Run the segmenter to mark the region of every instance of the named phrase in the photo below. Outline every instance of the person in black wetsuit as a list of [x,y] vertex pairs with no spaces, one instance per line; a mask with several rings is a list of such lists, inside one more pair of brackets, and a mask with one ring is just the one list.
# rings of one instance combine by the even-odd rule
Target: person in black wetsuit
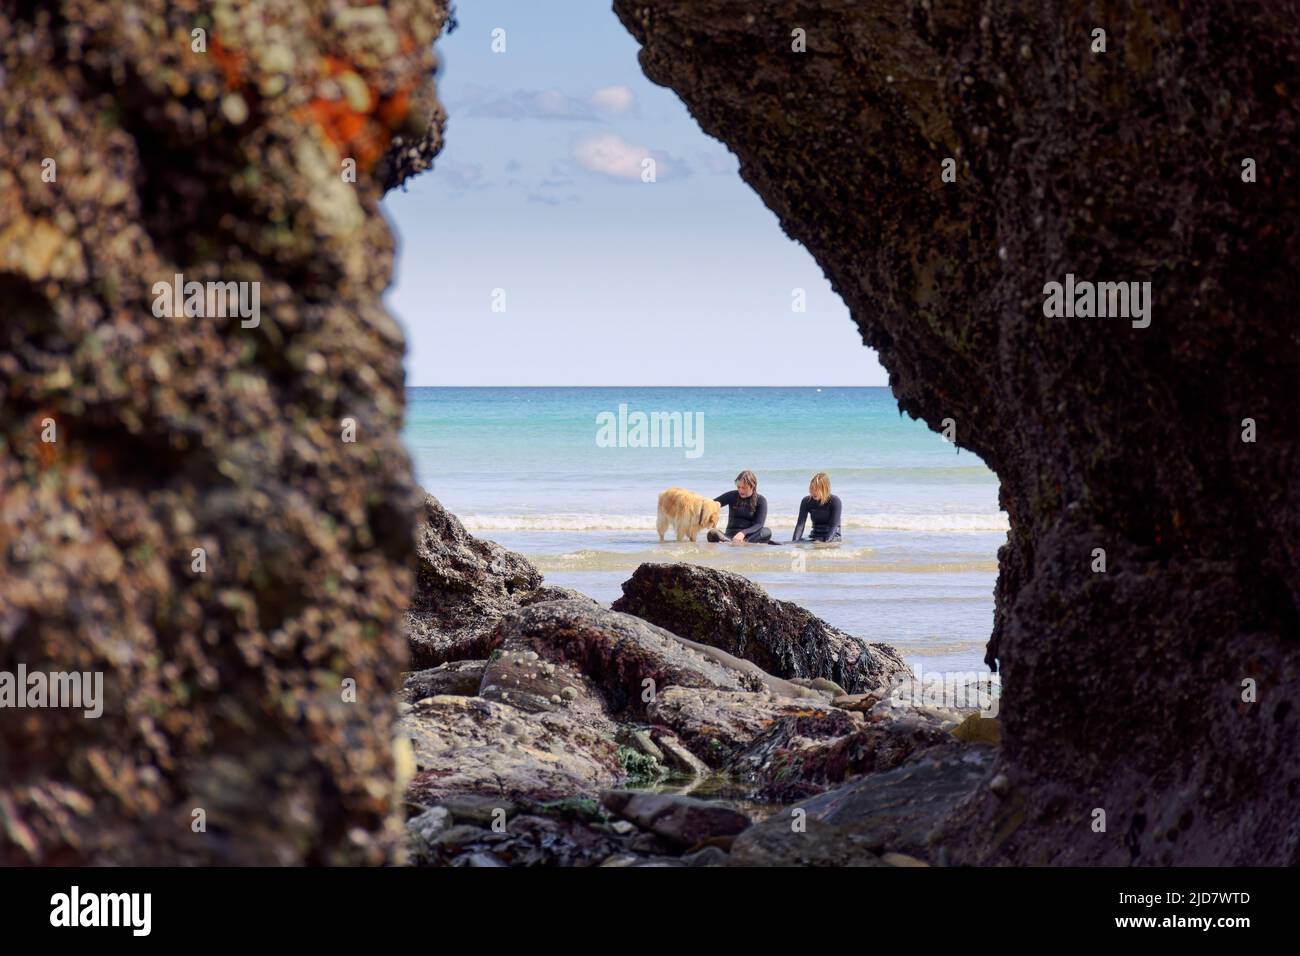
[[801,502],[797,523],[792,540],[796,542],[802,540],[806,520],[811,516],[813,524],[809,539],[815,542],[839,541],[841,536],[841,516],[842,506],[839,497],[831,494],[830,482],[826,473],[817,473],[810,482],[809,493]]
[[771,541],[771,530],[764,526],[767,513],[767,503],[765,497],[757,493],[757,479],[752,471],[744,470],[735,479],[736,490],[727,492],[713,499],[728,508],[728,521],[726,531],[722,533],[712,528],[707,535],[707,540],[714,543],[726,540],[735,543],[766,543]]

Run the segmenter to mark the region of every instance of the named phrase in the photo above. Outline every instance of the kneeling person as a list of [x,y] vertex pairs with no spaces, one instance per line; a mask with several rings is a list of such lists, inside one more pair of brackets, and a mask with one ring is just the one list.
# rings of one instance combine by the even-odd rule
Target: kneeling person
[[796,529],[794,530],[793,541],[801,541],[807,519],[811,517],[812,521],[811,542],[830,542],[839,541],[841,537],[841,499],[831,493],[830,480],[825,472],[813,476],[809,488],[810,494],[801,501]]
[[744,470],[735,479],[735,489],[713,499],[728,509],[728,520],[725,532],[710,530],[707,535],[709,542],[730,541],[734,543],[765,543],[771,541],[771,530],[764,526],[767,513],[767,503],[765,497],[757,493],[757,479],[752,471]]

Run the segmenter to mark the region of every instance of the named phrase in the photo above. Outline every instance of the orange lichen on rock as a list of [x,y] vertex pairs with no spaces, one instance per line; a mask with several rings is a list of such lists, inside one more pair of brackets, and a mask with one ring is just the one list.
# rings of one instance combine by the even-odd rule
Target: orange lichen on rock
[[402,89],[391,96],[380,99],[376,110],[376,114],[382,123],[391,130],[401,124],[406,118],[410,111],[410,89]]
[[[336,99],[318,96],[296,111],[295,117],[304,122],[313,121],[336,148],[341,156],[354,158],[362,172],[371,169],[389,146],[394,129],[405,120],[410,111],[410,86],[400,88],[392,95],[381,95],[371,83],[366,82],[369,107],[361,111],[346,97]],[[337,57],[327,56],[323,58],[326,76],[331,78],[360,73],[349,63]]]
[[226,47],[217,37],[213,36],[209,43],[209,53],[222,72],[226,87],[233,90],[239,88],[243,83],[242,75],[244,66],[244,57],[237,52]]

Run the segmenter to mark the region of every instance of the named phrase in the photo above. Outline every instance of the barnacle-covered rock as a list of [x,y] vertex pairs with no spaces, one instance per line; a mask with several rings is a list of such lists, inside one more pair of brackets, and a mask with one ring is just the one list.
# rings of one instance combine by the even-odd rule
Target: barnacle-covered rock
[[[402,830],[395,817],[394,698],[406,651],[398,619],[411,591],[412,530],[419,500],[399,434],[403,404],[402,335],[380,300],[391,278],[393,241],[378,206],[387,178],[377,170],[396,133],[441,116],[432,99],[433,42],[448,15],[444,0],[395,0],[357,10],[334,0],[194,4],[153,0],[61,0],[0,7],[0,500],[0,669],[102,673],[104,713],[95,720],[69,708],[3,710],[0,724],[0,863],[378,863],[393,859]],[[184,282],[223,283],[188,311],[167,288]]]

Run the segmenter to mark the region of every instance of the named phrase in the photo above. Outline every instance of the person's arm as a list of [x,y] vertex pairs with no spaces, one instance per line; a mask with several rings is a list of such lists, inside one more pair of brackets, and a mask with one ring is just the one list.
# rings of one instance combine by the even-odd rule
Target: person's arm
[[796,527],[792,539],[795,542],[799,541],[802,537],[809,510],[809,497],[805,496],[801,502]]
[[738,532],[739,534],[743,534],[747,540],[751,534],[756,534],[764,527],[767,511],[767,504],[764,496],[759,494],[754,519],[754,524]]
[[838,496],[832,496],[830,501],[831,511],[828,528],[828,540],[833,540],[834,535],[840,530],[842,505],[841,501]]
[[737,491],[733,490],[724,493],[713,500],[724,506],[729,507],[733,504],[735,499],[738,495]]

